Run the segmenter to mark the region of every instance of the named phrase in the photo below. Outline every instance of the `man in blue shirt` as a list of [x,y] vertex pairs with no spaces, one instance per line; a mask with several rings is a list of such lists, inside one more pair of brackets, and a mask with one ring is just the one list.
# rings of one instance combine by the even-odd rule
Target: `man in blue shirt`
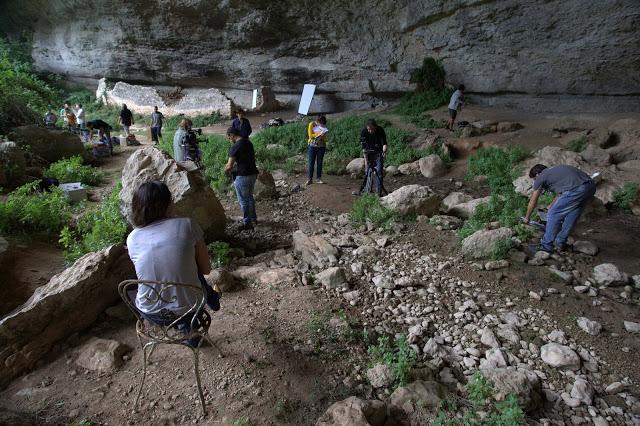
[[245,111],[242,109],[238,109],[236,112],[236,117],[233,121],[231,127],[237,130],[242,138],[247,138],[252,134],[252,129],[249,120],[245,116]]

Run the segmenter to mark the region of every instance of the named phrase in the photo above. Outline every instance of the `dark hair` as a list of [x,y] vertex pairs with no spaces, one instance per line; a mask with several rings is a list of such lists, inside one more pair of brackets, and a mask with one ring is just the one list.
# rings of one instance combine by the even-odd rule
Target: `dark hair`
[[245,110],[241,108],[237,108],[235,111],[236,114],[245,114]]
[[239,130],[233,127],[229,127],[227,130],[226,135],[229,136],[233,135],[237,136],[241,136]]
[[465,86],[464,84],[460,84],[458,87],[458,90],[464,91],[465,90]]
[[77,103],[78,107],[82,108],[82,104],[78,103],[78,105]]
[[136,227],[144,227],[158,220],[165,218],[171,202],[171,194],[166,184],[159,181],[152,181],[141,184],[134,194],[131,207],[132,211],[131,220]]
[[316,120],[319,123],[323,125],[326,125],[327,121],[326,116],[322,115],[319,115]]
[[547,168],[547,166],[540,164],[536,164],[531,168],[529,172],[529,176],[530,178],[534,178],[543,171]]
[[378,126],[375,120],[373,119],[368,119],[366,125],[367,126],[372,126],[373,128],[377,128]]

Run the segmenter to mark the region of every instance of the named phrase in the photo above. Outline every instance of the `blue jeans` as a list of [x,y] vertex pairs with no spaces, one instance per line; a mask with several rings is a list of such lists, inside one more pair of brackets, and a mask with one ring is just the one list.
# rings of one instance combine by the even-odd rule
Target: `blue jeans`
[[587,204],[593,197],[596,191],[596,185],[590,180],[581,185],[568,191],[563,192],[557,199],[548,212],[546,230],[541,242],[541,248],[547,251],[551,251],[554,246],[559,247],[565,245],[570,234]]
[[257,221],[255,206],[255,200],[253,194],[256,181],[258,175],[252,175],[248,176],[236,176],[234,182],[234,186],[240,206],[243,212],[243,223],[247,225]]
[[317,162],[316,175],[318,180],[322,178],[322,172],[323,160],[326,149],[326,147],[319,147],[310,145],[308,148],[308,178],[310,181],[313,177],[315,163]]

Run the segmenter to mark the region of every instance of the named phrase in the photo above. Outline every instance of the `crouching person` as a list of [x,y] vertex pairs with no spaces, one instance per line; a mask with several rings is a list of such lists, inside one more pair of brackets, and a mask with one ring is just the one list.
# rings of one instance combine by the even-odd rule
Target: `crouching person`
[[531,251],[542,251],[551,252],[554,248],[558,251],[566,250],[567,239],[589,201],[593,198],[596,191],[596,185],[588,175],[575,167],[567,165],[560,165],[548,168],[540,163],[531,168],[529,175],[534,181],[533,187],[534,191],[530,199],[525,217],[523,219],[525,223],[529,223],[531,215],[537,205],[539,197],[543,191],[549,191],[557,194],[549,207],[545,232],[540,245],[531,247]]
[[[171,194],[165,183],[157,181],[143,183],[133,195],[131,219],[135,228],[128,236],[127,243],[129,255],[134,264],[138,280],[145,280],[182,283],[203,286],[207,296],[207,303],[214,311],[219,309],[219,296],[206,282],[203,275],[209,273],[211,268],[202,230],[199,225],[190,218],[170,218]],[[182,287],[168,287],[158,296],[163,287],[140,285],[134,303],[145,319],[163,326],[167,326],[190,310],[197,302],[197,293],[190,288]],[[201,320],[208,314],[202,310],[184,317],[178,325],[178,329],[186,334],[190,331],[190,323],[194,314]],[[193,345],[198,342],[188,342]]]

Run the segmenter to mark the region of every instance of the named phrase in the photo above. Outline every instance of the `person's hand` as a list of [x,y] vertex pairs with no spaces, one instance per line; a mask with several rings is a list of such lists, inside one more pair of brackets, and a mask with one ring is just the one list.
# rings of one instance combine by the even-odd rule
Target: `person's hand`
[[524,224],[528,224],[530,223],[530,219],[527,217],[523,217],[522,220]]

